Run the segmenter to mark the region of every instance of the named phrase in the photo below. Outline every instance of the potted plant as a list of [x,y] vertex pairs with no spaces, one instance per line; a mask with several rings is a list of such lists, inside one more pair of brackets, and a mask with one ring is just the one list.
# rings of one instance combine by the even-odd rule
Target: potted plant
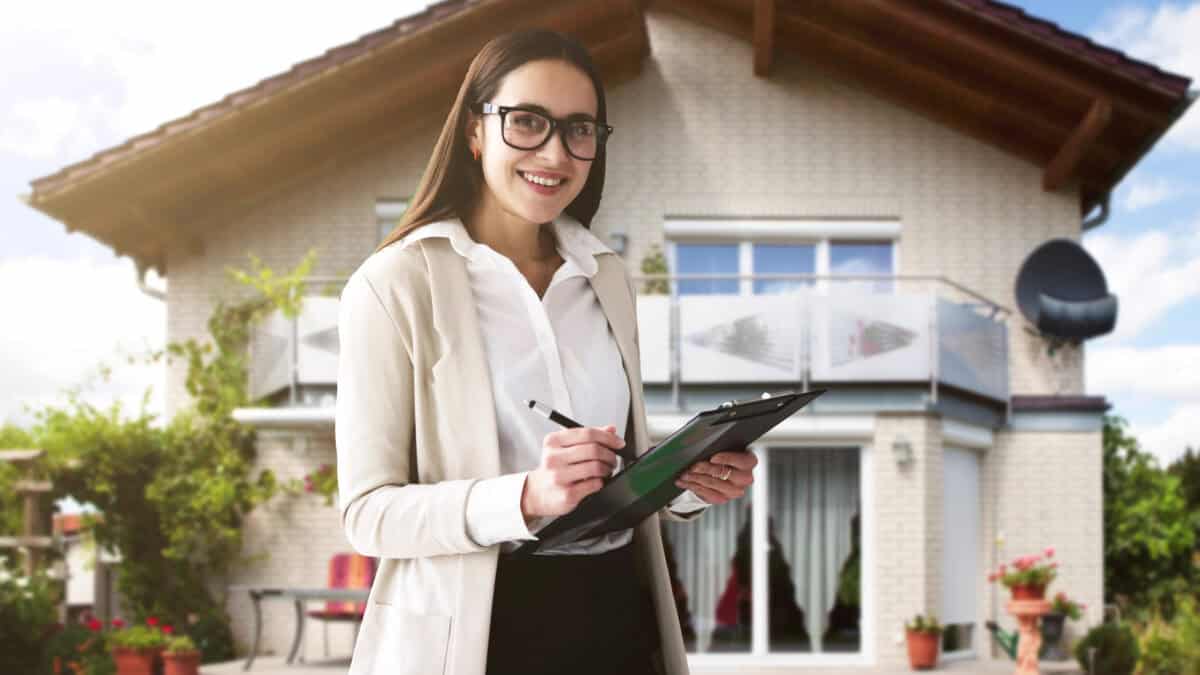
[[938,658],[942,632],[944,628],[932,614],[927,617],[918,613],[911,622],[905,624],[908,653],[911,667],[915,670],[930,669],[936,666]]
[[998,580],[1012,592],[1012,600],[1044,600],[1046,587],[1056,578],[1058,563],[1050,561],[1054,554],[1054,548],[1046,548],[1043,553],[1017,557],[1010,566],[1002,563],[996,571],[989,573],[988,580],[992,583]]
[[171,637],[167,642],[163,653],[164,665],[164,675],[198,675],[201,656],[200,652],[191,638],[185,635]]
[[1077,620],[1082,616],[1081,610],[1086,606],[1069,598],[1065,593],[1060,591],[1053,598],[1050,612],[1041,618],[1041,630],[1043,641],[1042,657],[1059,660],[1066,658],[1066,654],[1061,648],[1060,644],[1064,633],[1064,626],[1066,618]]
[[108,643],[117,671],[117,675],[154,675],[154,665],[166,643],[168,633],[161,631],[156,627],[157,621],[152,624],[126,627],[111,632],[108,636]]

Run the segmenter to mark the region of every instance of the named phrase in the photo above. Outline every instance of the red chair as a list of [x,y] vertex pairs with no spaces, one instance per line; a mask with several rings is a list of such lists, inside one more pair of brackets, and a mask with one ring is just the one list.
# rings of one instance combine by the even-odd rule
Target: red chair
[[[377,559],[356,553],[338,553],[330,560],[328,576],[328,587],[333,588],[370,589],[377,567]],[[365,610],[365,602],[360,602],[327,600],[324,609],[306,611],[307,617],[323,621],[324,643],[325,658],[329,657],[328,632],[329,622],[355,622],[355,643],[357,640],[358,632]]]

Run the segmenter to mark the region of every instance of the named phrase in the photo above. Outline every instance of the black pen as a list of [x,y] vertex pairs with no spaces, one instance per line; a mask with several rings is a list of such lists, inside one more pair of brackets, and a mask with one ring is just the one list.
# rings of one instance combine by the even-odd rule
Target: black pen
[[[578,428],[584,426],[579,423],[551,408],[533,400],[527,400],[527,403],[530,408],[554,422],[566,428]],[[635,462],[637,458],[627,444],[621,448],[612,449],[613,451],[628,462]]]

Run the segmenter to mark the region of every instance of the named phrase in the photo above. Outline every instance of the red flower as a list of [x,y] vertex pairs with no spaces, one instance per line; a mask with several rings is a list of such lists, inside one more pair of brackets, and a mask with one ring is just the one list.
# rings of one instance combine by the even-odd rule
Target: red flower
[[157,626],[159,622],[159,620],[155,617],[149,617],[146,621],[147,625],[152,626]]
[[162,632],[169,635],[173,633],[173,627],[170,625],[165,625],[161,628]]
[[99,632],[103,627],[103,623],[99,619],[93,618],[87,623],[87,627],[94,632]]
[[114,618],[111,623],[114,627],[119,628],[124,627],[125,623],[122,619],[118,618]]

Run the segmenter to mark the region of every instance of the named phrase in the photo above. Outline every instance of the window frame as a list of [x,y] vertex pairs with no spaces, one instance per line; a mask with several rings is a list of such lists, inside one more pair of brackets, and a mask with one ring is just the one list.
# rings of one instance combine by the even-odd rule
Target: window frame
[[[669,218],[664,225],[665,253],[670,274],[679,274],[679,244],[736,244],[738,248],[738,274],[754,275],[754,244],[815,245],[814,274],[821,278],[831,276],[831,246],[842,244],[886,244],[891,246],[891,275],[897,276],[901,267],[900,246],[900,222],[895,220],[852,221],[834,220],[694,220]],[[754,296],[754,279],[741,279],[738,285],[738,296]],[[829,287],[828,279],[818,279],[813,289],[819,292],[827,292]]]

